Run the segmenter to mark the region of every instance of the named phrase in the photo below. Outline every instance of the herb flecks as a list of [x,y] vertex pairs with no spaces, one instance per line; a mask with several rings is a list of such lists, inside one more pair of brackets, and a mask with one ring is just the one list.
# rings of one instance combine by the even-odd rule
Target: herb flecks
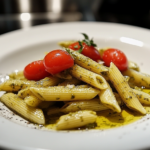
[[71,52],[70,49],[66,48],[65,47],[66,53],[67,51],[69,55],[74,59],[74,57]]
[[87,34],[83,33],[81,33],[84,37],[85,39],[82,41],[84,42],[89,46],[97,47],[95,46],[98,46],[94,43],[93,39],[90,40]]
[[83,46],[81,41],[78,41],[78,42],[80,46],[80,49],[76,52],[82,53],[83,49]]

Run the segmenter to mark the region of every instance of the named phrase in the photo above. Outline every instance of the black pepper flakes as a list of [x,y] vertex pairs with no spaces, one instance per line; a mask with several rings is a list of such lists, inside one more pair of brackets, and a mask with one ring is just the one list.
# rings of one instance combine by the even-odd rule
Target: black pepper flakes
[[74,99],[75,97],[76,96],[72,94],[71,97],[71,99]]

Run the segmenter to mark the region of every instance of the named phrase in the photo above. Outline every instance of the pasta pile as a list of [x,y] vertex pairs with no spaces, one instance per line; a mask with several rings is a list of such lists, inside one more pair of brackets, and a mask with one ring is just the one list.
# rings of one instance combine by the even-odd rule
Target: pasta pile
[[106,67],[102,64],[98,63],[87,57],[77,52],[67,48],[67,51],[74,59],[75,64],[72,68],[68,69],[68,75],[63,76],[63,73],[52,76],[47,77],[39,81],[30,81],[25,78],[22,71],[17,73],[13,73],[8,76],[11,78],[0,85],[0,91],[6,91],[6,93],[2,96],[0,100],[8,107],[16,112],[23,117],[32,122],[38,124],[44,125],[49,123],[49,119],[56,115],[56,116],[60,118],[56,120],[54,129],[58,130],[73,129],[87,125],[96,122],[97,117],[96,112],[109,109],[113,110],[114,112],[121,113],[121,105],[126,105],[130,109],[138,112],[143,115],[145,115],[146,111],[142,105],[150,105],[150,95],[135,87],[139,87],[143,86],[146,88],[150,88],[150,76],[140,72],[138,67],[134,62],[129,62],[129,68],[125,71],[121,73],[115,65],[111,63],[110,67]]

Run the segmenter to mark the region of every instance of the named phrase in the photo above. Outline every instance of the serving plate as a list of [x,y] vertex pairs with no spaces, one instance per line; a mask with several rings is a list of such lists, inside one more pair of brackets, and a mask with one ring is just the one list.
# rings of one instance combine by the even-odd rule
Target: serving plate
[[[108,47],[112,47],[120,49],[127,55],[128,59],[133,61],[137,63],[140,67],[142,72],[149,73],[150,75],[150,70],[149,66],[150,62],[149,55],[150,57],[150,45],[149,41],[150,37],[150,31],[146,29],[125,25],[111,23],[79,22],[74,22],[70,23],[59,23],[34,27],[27,30],[20,30],[6,34],[0,36],[0,74],[6,74],[10,73],[15,70],[23,70],[24,66],[30,62],[39,59],[43,58],[46,52],[56,49],[61,48],[56,44],[60,41],[71,40],[78,40],[82,39],[82,35],[79,33],[87,33],[97,44],[99,48]],[[10,111],[2,104],[0,104],[0,146],[11,149],[32,150],[36,149],[41,150],[47,149],[56,150],[81,150],[85,149],[88,150],[95,149],[93,150],[104,149],[113,149],[117,150],[124,149],[128,150],[135,149],[141,149],[150,147],[149,139],[150,137],[150,116],[148,115],[144,116],[141,120],[126,126],[107,130],[99,130],[77,131],[76,132],[70,131],[53,131],[41,130],[33,125],[29,125],[27,122],[15,115]]]

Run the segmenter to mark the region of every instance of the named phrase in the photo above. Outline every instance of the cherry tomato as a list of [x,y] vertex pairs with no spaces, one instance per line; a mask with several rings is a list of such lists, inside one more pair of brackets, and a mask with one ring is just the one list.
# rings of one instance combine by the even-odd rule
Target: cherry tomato
[[43,62],[43,60],[39,60],[37,61],[31,62],[31,63],[27,65],[24,69],[24,76],[29,80],[39,80],[44,78],[48,76],[50,76],[50,75],[45,69]]
[[123,71],[127,69],[128,67],[128,61],[126,55],[121,51],[117,49],[111,48],[109,49],[108,49],[105,51],[104,52],[102,56],[102,60],[104,61],[105,65],[109,67],[111,62],[112,62],[117,66],[120,71]]
[[69,45],[70,50],[71,49],[74,50],[78,50],[82,47],[79,45],[79,42],[76,42]]
[[59,50],[54,50],[50,52],[45,56],[44,61],[44,65],[46,69],[46,71],[52,74],[56,74],[73,66],[74,65],[74,61],[72,57],[65,51],[61,50],[57,49]]
[[[83,44],[83,49],[81,53],[82,54],[94,60],[95,61],[97,61],[101,59],[100,55],[97,49],[93,46],[89,46],[85,43],[83,41],[82,46]],[[71,49],[74,50],[78,50],[82,47],[79,45],[79,42],[76,42],[72,44],[68,47]]]

